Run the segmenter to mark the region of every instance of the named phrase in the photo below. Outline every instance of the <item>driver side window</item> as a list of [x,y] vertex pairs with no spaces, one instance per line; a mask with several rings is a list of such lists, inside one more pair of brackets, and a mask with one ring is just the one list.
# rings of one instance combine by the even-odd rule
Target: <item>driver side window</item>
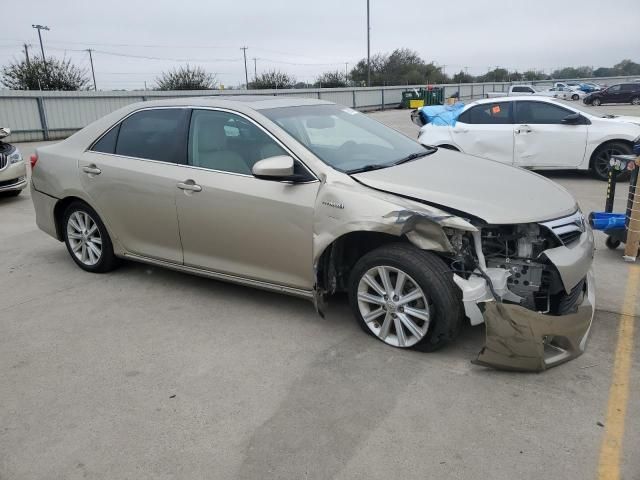
[[261,129],[251,122],[239,116],[228,112],[209,110],[194,110],[191,117],[189,135],[188,165],[224,172],[249,175],[254,164],[261,159],[289,154]]
[[565,109],[556,105],[544,102],[526,101],[516,101],[515,123],[524,124],[561,124],[563,119],[574,112]]

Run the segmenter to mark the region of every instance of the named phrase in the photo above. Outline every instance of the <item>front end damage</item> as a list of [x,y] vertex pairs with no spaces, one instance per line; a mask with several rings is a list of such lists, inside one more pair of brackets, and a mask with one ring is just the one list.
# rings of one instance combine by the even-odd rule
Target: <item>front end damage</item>
[[453,261],[454,280],[461,290],[466,313],[473,325],[486,323],[486,342],[474,363],[503,369],[525,371],[541,371],[577,357],[584,351],[595,309],[594,279],[591,270],[594,247],[593,234],[579,211],[572,216],[544,223],[500,226],[482,226],[471,237],[452,232],[451,243],[456,247],[456,257]]

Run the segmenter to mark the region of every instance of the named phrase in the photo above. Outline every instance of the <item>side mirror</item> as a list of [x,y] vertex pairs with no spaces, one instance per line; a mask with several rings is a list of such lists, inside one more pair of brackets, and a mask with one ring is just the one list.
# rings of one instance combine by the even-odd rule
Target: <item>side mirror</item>
[[578,113],[574,113],[568,115],[562,119],[562,123],[565,124],[569,124],[573,125],[578,124],[581,122],[582,116]]
[[291,178],[294,174],[294,161],[292,157],[285,155],[275,156],[257,161],[252,168],[252,174],[257,178],[272,180],[286,180]]

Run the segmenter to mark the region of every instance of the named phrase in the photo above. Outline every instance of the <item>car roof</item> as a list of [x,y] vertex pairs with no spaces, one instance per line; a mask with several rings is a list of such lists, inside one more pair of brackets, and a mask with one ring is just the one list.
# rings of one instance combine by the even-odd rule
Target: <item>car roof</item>
[[332,105],[332,102],[310,98],[287,96],[263,95],[213,95],[211,96],[187,97],[179,97],[170,99],[154,100],[143,102],[144,107],[169,106],[193,106],[229,108],[239,107],[250,108],[256,110],[284,107],[290,107],[314,105]]
[[468,105],[477,104],[487,104],[494,103],[497,101],[503,102],[506,101],[538,101],[550,103],[559,103],[556,99],[544,96],[530,95],[506,96],[506,91],[504,97],[497,97],[485,99],[480,99],[473,102]]

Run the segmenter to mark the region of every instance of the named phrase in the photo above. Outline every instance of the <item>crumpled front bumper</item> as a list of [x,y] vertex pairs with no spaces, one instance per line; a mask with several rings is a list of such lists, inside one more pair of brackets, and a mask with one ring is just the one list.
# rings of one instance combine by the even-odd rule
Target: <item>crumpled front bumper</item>
[[556,316],[539,313],[514,304],[499,303],[492,301],[485,303],[484,317],[486,326],[486,343],[474,363],[501,369],[538,372],[565,362],[582,354],[585,350],[595,311],[595,287],[593,271],[589,269],[586,276],[583,299],[576,312],[568,315]]

